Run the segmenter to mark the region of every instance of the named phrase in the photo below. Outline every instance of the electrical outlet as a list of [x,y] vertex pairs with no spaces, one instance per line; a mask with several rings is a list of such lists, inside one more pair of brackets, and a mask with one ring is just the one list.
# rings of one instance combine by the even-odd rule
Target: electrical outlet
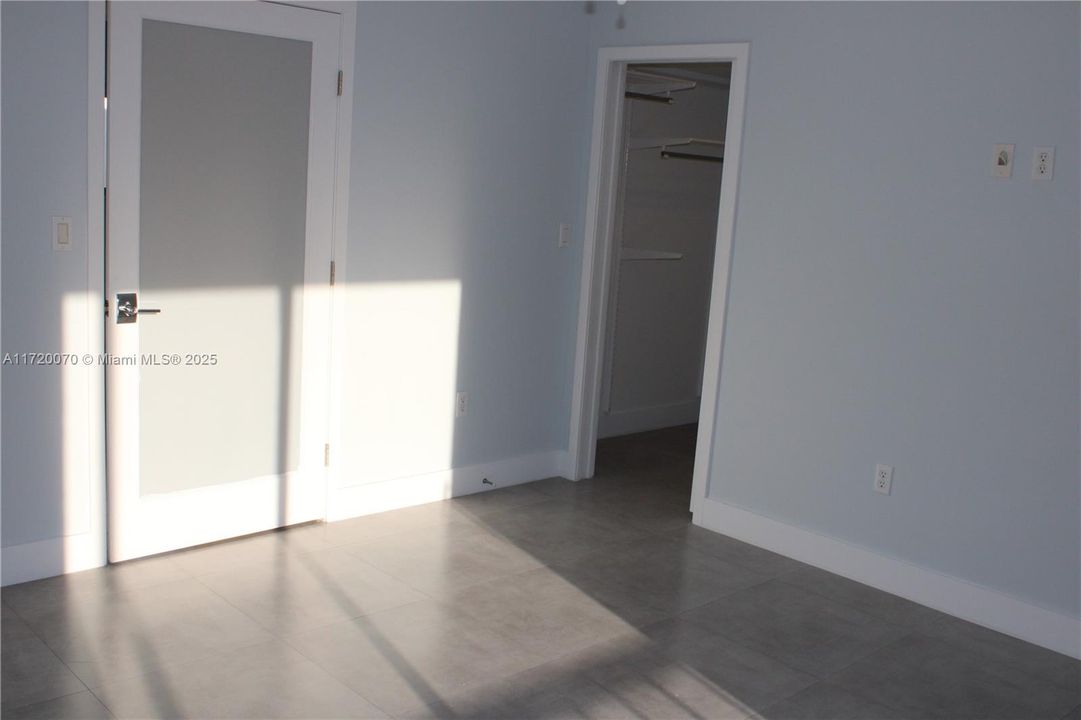
[[570,242],[570,224],[561,223],[559,224],[558,237],[558,247],[562,248],[568,246]]
[[1035,147],[1033,156],[1032,177],[1033,180],[1049,180],[1053,179],[1054,160],[1054,148],[1050,146],[1043,147]]
[[456,396],[455,407],[455,417],[458,418],[465,416],[467,411],[467,394],[464,392],[458,392]]
[[891,491],[892,478],[893,472],[893,467],[885,465],[879,464],[875,467],[874,486],[874,490],[879,493],[889,495]]
[[1011,177],[1013,168],[1014,144],[995,144],[993,151],[993,155],[992,176],[1000,178],[1007,178]]

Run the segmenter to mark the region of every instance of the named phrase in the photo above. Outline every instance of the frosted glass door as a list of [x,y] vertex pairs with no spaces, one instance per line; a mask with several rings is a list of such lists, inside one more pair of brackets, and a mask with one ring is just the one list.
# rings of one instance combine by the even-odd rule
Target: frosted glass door
[[140,391],[140,488],[143,493],[166,492],[297,470],[309,98],[311,74],[311,43],[144,19],[140,183],[140,303],[162,309],[162,313],[140,319],[141,353],[165,360],[178,353],[180,365],[143,364]]
[[320,438],[325,438],[325,371],[329,304],[325,290],[332,216],[334,97],[325,86],[336,74],[336,15],[260,3],[120,4],[114,6],[111,48],[119,47],[110,102],[110,186],[109,287],[118,304],[134,296],[138,310],[110,318],[110,344],[120,357],[138,348],[136,365],[109,370],[118,395],[108,417],[110,460],[110,494],[121,498],[110,506],[110,528],[124,537],[111,548],[115,560],[317,518],[323,491]]

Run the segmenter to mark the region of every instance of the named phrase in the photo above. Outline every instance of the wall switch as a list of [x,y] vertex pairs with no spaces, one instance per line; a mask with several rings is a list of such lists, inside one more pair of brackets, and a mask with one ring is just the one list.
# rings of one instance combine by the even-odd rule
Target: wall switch
[[992,175],[999,178],[1009,178],[1012,174],[1013,164],[1014,148],[1014,144],[995,144],[994,149]]
[[51,217],[52,237],[53,250],[68,250],[72,248],[71,225],[71,217]]
[[465,416],[467,411],[467,394],[464,392],[458,392],[456,396],[455,407],[455,417],[458,418]]
[[558,237],[558,247],[562,248],[567,247],[570,243],[570,224],[561,223],[559,224]]
[[893,467],[885,465],[879,464],[875,467],[874,486],[875,491],[884,494],[889,495],[891,490]]
[[1032,180],[1049,180],[1053,179],[1054,160],[1054,147],[1048,146],[1034,148],[1032,171]]

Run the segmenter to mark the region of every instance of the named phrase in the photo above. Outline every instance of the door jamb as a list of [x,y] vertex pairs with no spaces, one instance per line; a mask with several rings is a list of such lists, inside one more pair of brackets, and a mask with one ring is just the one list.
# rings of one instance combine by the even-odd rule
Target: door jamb
[[725,171],[722,175],[700,412],[691,498],[692,513],[707,496],[712,458],[733,241],[750,43],[723,43],[601,48],[598,53],[589,175],[569,437],[570,480],[589,478],[594,472],[599,412],[603,345],[613,246],[615,192],[623,115],[624,67],[630,62],[732,62],[732,72],[725,142]]
[[[343,408],[346,373],[345,342],[347,330],[345,284],[347,261],[353,103],[355,83],[355,61],[357,4],[325,0],[263,0],[265,1],[339,14],[341,18],[339,68],[343,73],[337,113],[337,121],[332,252],[335,280],[330,289],[331,316],[330,323],[330,346],[328,350],[329,394],[328,403],[329,415],[328,422],[326,484],[324,491],[325,503],[329,503],[333,490],[341,485],[337,449],[342,447]],[[330,517],[329,507],[324,505],[323,519]]]

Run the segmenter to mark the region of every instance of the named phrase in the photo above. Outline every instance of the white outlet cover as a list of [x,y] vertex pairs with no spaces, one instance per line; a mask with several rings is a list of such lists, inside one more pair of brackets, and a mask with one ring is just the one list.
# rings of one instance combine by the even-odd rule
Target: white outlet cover
[[468,402],[468,398],[466,392],[460,392],[456,394],[455,407],[455,417],[458,418],[465,416],[467,412]]
[[1000,178],[1008,178],[1012,175],[1014,152],[1014,144],[995,144],[992,161],[992,176]]
[[1054,167],[1054,146],[1036,146],[1033,153],[1032,176],[1032,180],[1052,180]]
[[889,495],[891,491],[893,468],[892,466],[878,464],[875,469],[875,473],[873,483],[874,490],[879,493]]

